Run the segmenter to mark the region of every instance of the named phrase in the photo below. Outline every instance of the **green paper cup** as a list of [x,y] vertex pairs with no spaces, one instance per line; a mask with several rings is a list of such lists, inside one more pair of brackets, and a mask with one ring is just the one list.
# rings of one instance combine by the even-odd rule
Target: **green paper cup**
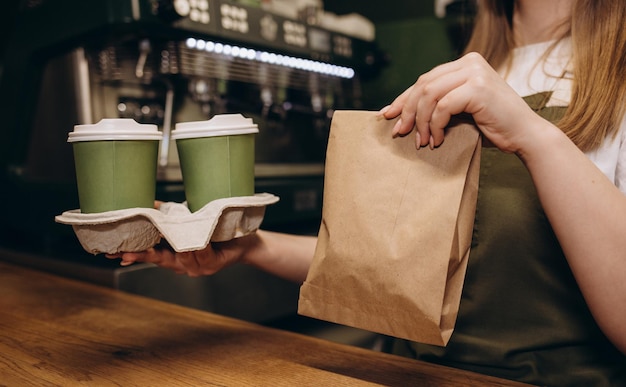
[[240,114],[215,115],[211,120],[182,123],[177,124],[171,135],[176,142],[184,185],[186,200],[190,211],[195,212],[214,200],[222,198],[242,196],[250,196],[254,194],[254,165],[255,157],[254,152],[255,134],[259,132],[257,125]]
[[150,208],[154,206],[158,157],[158,146],[162,136],[155,125],[142,125],[131,119],[104,119],[93,125],[76,125],[73,132],[69,133],[68,140],[73,145],[80,209],[82,213],[96,213],[138,207]]

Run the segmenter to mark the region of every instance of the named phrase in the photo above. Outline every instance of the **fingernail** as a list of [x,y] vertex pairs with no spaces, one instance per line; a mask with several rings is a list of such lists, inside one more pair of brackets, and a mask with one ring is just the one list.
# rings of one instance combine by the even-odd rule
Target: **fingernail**
[[398,120],[394,126],[392,130],[392,136],[397,136],[400,130],[401,125],[403,120],[399,119]]
[[434,148],[434,138],[431,136],[430,135],[429,142],[429,147],[432,151]]
[[419,132],[416,131],[415,142],[416,148],[418,151],[421,147],[421,137],[419,133]]
[[384,107],[378,111],[376,115],[378,116],[382,116],[383,115],[390,109],[390,105],[388,105]]

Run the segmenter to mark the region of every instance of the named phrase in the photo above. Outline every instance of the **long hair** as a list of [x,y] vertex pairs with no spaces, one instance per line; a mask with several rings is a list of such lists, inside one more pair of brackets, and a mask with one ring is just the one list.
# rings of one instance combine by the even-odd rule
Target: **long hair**
[[[564,116],[557,124],[582,151],[589,151],[598,148],[607,136],[615,136],[626,112],[626,29],[623,24],[626,19],[626,0],[574,0],[570,25],[559,39],[571,36],[573,73],[572,98]],[[506,66],[514,45],[512,26],[513,0],[479,0],[474,30],[466,48],[465,52],[475,51],[481,53],[494,68]]]

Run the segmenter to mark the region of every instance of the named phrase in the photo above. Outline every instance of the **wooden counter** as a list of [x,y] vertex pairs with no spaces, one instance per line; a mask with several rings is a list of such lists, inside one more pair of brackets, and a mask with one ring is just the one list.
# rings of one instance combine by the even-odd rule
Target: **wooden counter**
[[368,385],[409,386],[496,386],[521,385],[507,381],[290,333],[126,293],[21,267],[0,261],[0,386],[74,385],[107,386],[352,386]]

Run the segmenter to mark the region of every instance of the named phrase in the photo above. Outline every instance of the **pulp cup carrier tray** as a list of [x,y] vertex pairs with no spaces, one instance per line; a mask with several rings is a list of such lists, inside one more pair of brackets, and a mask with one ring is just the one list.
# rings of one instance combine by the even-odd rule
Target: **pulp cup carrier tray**
[[242,196],[213,200],[197,211],[192,213],[184,203],[164,202],[158,209],[150,208],[133,208],[97,213],[82,213],[78,210],[67,211],[55,217],[55,222],[71,225],[83,248],[93,254],[143,251],[156,245],[163,236],[175,251],[182,252],[204,249],[210,242],[225,241],[251,234],[259,228],[264,216],[266,206],[277,202],[280,198],[268,193],[262,193],[251,196]]

